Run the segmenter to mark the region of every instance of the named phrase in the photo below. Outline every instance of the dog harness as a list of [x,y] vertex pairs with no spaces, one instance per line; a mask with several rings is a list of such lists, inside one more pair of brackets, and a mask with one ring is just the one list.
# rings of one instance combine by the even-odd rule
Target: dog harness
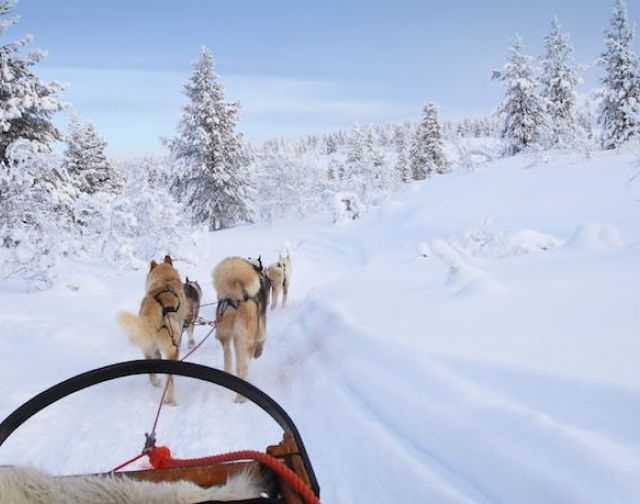
[[[180,307],[180,298],[176,292],[172,289],[166,285],[165,289],[158,292],[154,295],[154,300],[161,306],[162,310],[162,316],[163,318],[170,313],[177,313]],[[167,293],[167,292],[171,294],[176,297],[178,301],[177,306],[165,306],[160,298],[161,294]]]
[[244,260],[249,264],[250,264],[259,276],[261,288],[256,295],[250,296],[242,286],[244,298],[235,300],[236,299],[228,298],[219,299],[216,310],[216,319],[218,320],[223,317],[228,308],[232,308],[238,310],[240,303],[251,300],[255,301],[259,311],[264,315],[266,311],[266,297],[264,293],[268,291],[270,284],[268,279],[264,273],[261,257],[260,255],[254,263],[252,260]]
[[233,300],[229,298],[224,298],[219,300],[216,310],[216,315],[218,319],[222,317],[225,313],[228,308],[232,308],[237,310],[239,302]]
[[[164,289],[156,293],[153,297],[155,301],[159,304],[162,309],[162,321],[163,323],[158,330],[165,329],[169,333],[173,346],[177,349],[179,346],[179,342],[180,341],[176,342],[176,336],[174,335],[170,325],[167,325],[166,318],[170,313],[177,313],[180,307],[180,298],[178,294],[172,289],[167,285]],[[169,293],[173,295],[178,301],[176,306],[165,306],[159,296],[165,293]]]

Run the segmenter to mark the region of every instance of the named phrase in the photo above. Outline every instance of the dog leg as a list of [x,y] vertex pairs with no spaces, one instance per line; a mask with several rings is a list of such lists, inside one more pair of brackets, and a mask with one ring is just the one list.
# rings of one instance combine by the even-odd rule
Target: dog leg
[[[178,359],[179,350],[178,346],[180,341],[175,341],[173,335],[176,334],[179,336],[179,326],[174,320],[169,320],[168,324],[161,333],[161,338],[159,342],[162,352],[166,357],[167,359],[174,360]],[[170,405],[176,405],[173,376],[169,375],[167,379],[166,395],[165,393],[164,403]]]
[[227,373],[231,373],[232,359],[230,344],[230,340],[228,338],[221,340],[219,340],[223,349],[224,367],[224,371]]
[[194,332],[194,324],[193,322],[188,325],[187,329],[188,341],[188,347],[191,348],[195,347],[195,342],[193,334]]
[[[178,405],[175,397],[174,384],[174,380],[172,375],[169,375],[167,379],[167,391],[164,399],[164,403],[168,405]],[[178,352],[176,348],[174,351],[167,356],[171,360],[177,360],[178,356]]]
[[[244,380],[247,380],[248,374],[248,353],[246,347],[246,338],[234,337],[234,346],[236,357],[236,373],[238,377]],[[246,401],[245,397],[237,393],[235,400],[235,402],[242,403]]]
[[286,306],[288,294],[288,289],[289,285],[287,280],[285,276],[285,279],[283,283],[283,290],[282,303],[282,307]]
[[246,381],[248,374],[248,354],[246,346],[245,338],[234,338],[234,347],[236,355],[236,375],[240,378]]
[[[153,359],[157,359],[161,357],[158,350],[153,351],[149,351],[145,350],[144,353],[146,359],[148,360]],[[154,372],[149,375],[149,380],[152,385],[158,388],[161,384],[160,380]]]
[[272,284],[271,289],[271,310],[275,310],[277,305],[278,290],[277,289],[275,284]]
[[253,347],[253,351],[250,355],[257,359],[262,355],[264,344],[266,340],[266,318],[263,318],[259,312],[258,314],[258,324],[256,334],[256,338]]

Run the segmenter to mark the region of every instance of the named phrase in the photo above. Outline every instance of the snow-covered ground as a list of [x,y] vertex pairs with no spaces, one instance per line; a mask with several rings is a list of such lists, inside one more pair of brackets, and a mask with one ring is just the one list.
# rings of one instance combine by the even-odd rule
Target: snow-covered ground
[[[198,236],[185,246],[178,269],[203,285],[205,302],[215,298],[209,276],[216,262],[228,255],[257,256],[273,261],[283,246],[290,246],[294,267],[289,307],[269,313],[267,344],[263,356],[250,365],[250,380],[276,399],[297,422],[315,468],[325,503],[386,502],[477,503],[638,503],[640,495],[640,178],[628,182],[638,169],[636,153],[596,153],[592,160],[566,153],[515,157],[493,162],[470,173],[456,172],[405,188],[364,219],[338,227],[323,219],[251,226]],[[37,392],[72,375],[102,365],[141,357],[114,321],[117,309],[136,310],[143,290],[145,270],[119,274],[99,265],[68,264],[68,276],[49,291],[27,294],[11,283],[0,284],[0,414],[2,418]],[[106,471],[137,453],[153,421],[160,393],[143,376],[103,384],[65,399],[30,420],[0,448],[0,463],[32,464],[55,473]],[[159,443],[169,445],[177,457],[202,456],[240,448],[262,449],[280,438],[279,428],[254,405],[233,403],[233,394],[200,382],[177,378],[177,408],[164,407],[158,429]],[[217,340],[210,340],[190,360],[221,368],[222,352]],[[210,306],[201,315],[214,318]]]

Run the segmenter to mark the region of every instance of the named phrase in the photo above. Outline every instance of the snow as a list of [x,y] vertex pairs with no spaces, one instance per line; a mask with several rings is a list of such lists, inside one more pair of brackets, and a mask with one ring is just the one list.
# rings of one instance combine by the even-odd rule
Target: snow
[[[627,183],[636,171],[637,152],[595,152],[591,159],[565,152],[518,156],[485,163],[468,172],[457,171],[405,186],[360,220],[333,225],[329,217],[238,227],[185,239],[176,264],[182,275],[200,281],[206,302],[215,299],[209,276],[216,262],[229,255],[252,256],[271,262],[285,246],[290,251],[294,269],[288,307],[268,313],[268,337],[263,357],[250,363],[249,380],[276,399],[297,423],[317,474],[324,503],[385,502],[482,503],[636,503],[640,494],[640,315],[640,182]],[[117,272],[104,265],[68,261],[56,285],[46,291],[24,294],[15,280],[1,282],[0,413],[1,418],[38,392],[77,373],[114,362],[142,357],[114,322],[118,309],[135,310],[142,295],[146,270]],[[146,377],[133,377],[92,387],[51,406],[16,431],[0,449],[0,464],[30,464],[60,474],[105,471],[138,453],[153,421],[161,391],[151,386]],[[157,438],[179,457],[203,456],[235,449],[263,449],[280,438],[279,427],[254,405],[233,403],[233,393],[180,377],[176,381],[177,408],[163,408]],[[190,360],[222,368],[220,344],[208,340]],[[213,307],[205,307],[201,315],[213,319]],[[207,329],[197,328],[196,339],[203,337]]]

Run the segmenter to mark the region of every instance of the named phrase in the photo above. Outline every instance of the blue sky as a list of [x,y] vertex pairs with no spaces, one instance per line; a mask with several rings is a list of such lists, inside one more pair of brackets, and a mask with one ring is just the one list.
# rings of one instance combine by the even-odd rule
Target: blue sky
[[[70,85],[63,96],[82,119],[91,120],[108,142],[111,155],[138,154],[162,150],[159,137],[173,134],[183,101],[182,88],[202,45],[210,47],[228,98],[242,102],[240,129],[252,142],[279,136],[293,137],[350,126],[353,122],[389,122],[417,118],[425,101],[437,101],[443,118],[484,115],[496,109],[504,91],[489,79],[492,70],[502,66],[512,37],[520,32],[531,55],[541,55],[543,40],[554,13],[571,36],[579,63],[593,64],[602,48],[603,33],[608,24],[612,2],[607,0],[517,1],[513,0],[385,1],[324,1],[320,2],[251,0],[136,0],[84,1],[19,0],[15,11],[22,19],[4,38],[10,41],[26,33],[35,37],[33,46],[49,51],[48,59],[37,67],[37,73],[45,80],[60,80]],[[596,85],[600,69],[593,66],[583,72],[585,93]],[[627,1],[632,22],[640,19],[640,0]],[[56,119],[60,126],[66,126],[67,112]]]

